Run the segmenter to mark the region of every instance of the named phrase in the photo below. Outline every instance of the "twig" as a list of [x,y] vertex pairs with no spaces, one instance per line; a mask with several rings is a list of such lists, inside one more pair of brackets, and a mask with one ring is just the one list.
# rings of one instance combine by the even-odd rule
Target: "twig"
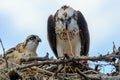
[[62,64],[58,66],[58,70],[55,72],[54,76],[56,76],[64,67]]
[[0,41],[3,51],[4,57],[6,64],[6,68],[8,68],[8,64],[5,52],[5,49],[2,42],[1,38],[0,37]]
[[87,74],[99,74],[99,72],[94,70],[87,70],[89,71],[85,71],[82,73]]
[[37,71],[48,75],[49,76],[53,76],[54,74],[54,73],[40,68],[37,68]]
[[49,56],[48,52],[44,57],[28,57],[22,58],[20,59],[20,63],[25,62],[38,61],[42,61],[49,60],[48,56]]
[[117,52],[116,51],[116,47],[114,41],[113,43],[113,53]]
[[96,65],[95,66],[95,71],[99,71],[99,69],[98,69],[100,65],[98,64]]
[[88,76],[80,71],[77,72],[77,73],[85,78],[85,80],[89,80]]

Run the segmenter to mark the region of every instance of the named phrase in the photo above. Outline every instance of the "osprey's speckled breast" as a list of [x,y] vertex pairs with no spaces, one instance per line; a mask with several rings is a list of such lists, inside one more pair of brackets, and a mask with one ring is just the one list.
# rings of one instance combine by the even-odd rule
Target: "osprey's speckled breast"
[[[68,40],[66,30],[62,30],[64,31],[58,31],[60,32],[56,31],[57,32],[59,33],[56,33],[56,35],[57,39],[64,40],[66,42]],[[79,36],[79,30],[75,28],[76,29],[72,29],[74,30],[68,32],[69,34],[70,39],[71,41],[77,36]]]

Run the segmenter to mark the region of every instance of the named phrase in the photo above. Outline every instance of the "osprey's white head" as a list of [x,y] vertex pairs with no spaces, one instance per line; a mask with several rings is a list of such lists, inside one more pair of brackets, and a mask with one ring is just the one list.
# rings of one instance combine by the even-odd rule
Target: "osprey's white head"
[[25,46],[25,48],[27,51],[36,52],[36,50],[38,46],[39,42],[41,42],[41,38],[40,40],[39,36],[35,35],[31,35],[29,36],[28,36],[24,42]]
[[[55,21],[56,22],[55,25],[56,25],[56,29],[58,33],[59,30],[64,30],[64,29],[68,29],[69,30],[70,29],[69,27],[74,25],[77,25],[77,21],[76,20],[75,10],[72,8],[68,6],[65,5],[65,6],[63,6],[59,10],[57,10],[56,14],[55,14]],[[69,29],[68,29],[69,28]]]

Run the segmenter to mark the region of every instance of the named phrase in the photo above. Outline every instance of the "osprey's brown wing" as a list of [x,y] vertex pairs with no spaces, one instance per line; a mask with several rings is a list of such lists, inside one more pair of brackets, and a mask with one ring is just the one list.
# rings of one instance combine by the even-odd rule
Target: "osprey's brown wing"
[[22,48],[24,48],[24,44],[23,43],[19,43],[17,46],[9,49],[5,52],[7,58],[12,57],[14,54],[13,55],[14,51],[19,51],[17,52],[22,53],[24,49]]
[[88,55],[89,48],[90,40],[88,28],[87,23],[84,17],[80,11],[76,11],[75,15],[76,13],[77,15],[76,14],[77,18],[77,23],[79,27],[79,31],[81,32],[79,32],[81,40],[81,47],[82,45],[80,55],[86,55],[84,56]]
[[47,28],[47,35],[50,46],[56,57],[58,58],[57,50],[56,47],[57,49],[56,44],[56,40],[55,27],[55,23],[54,18],[51,14],[48,19]]

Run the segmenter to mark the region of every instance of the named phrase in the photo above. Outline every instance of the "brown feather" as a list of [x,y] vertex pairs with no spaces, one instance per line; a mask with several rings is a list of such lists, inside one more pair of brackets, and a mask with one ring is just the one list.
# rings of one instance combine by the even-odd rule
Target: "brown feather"
[[48,32],[47,30],[48,33],[47,34],[49,43],[52,50],[57,58],[58,58],[58,56],[56,46],[56,40],[55,27],[55,25],[54,18],[51,14],[48,19],[48,23],[47,28]]
[[88,54],[90,41],[89,33],[87,23],[84,17],[80,11],[75,11],[75,16],[77,16],[77,23],[79,27],[80,32],[79,32],[81,40],[81,47],[82,45],[80,55],[82,55],[87,56]]
[[20,53],[24,52],[25,46],[25,44],[23,43],[19,43],[16,47],[16,51],[18,51]]

